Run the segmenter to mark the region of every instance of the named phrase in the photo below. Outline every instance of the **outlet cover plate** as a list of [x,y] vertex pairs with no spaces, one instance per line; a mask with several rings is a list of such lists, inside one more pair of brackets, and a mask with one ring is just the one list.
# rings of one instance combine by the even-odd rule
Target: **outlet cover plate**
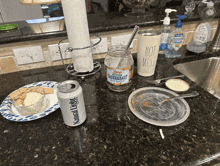
[[41,45],[37,46],[31,46],[19,48],[12,49],[15,57],[17,61],[18,65],[28,64],[33,63],[41,62],[45,61],[45,60],[42,49]]
[[[116,45],[121,45],[119,44],[126,46],[131,36],[131,34],[124,34],[126,35],[112,36],[111,37],[111,46]],[[131,42],[130,48],[133,48],[133,40],[132,43]]]
[[[48,45],[49,50],[51,59],[53,60],[51,61],[56,61],[61,60],[61,55],[59,49],[58,44],[54,44],[52,45]],[[71,52],[66,51],[69,46],[69,43],[60,43],[60,47],[63,59],[71,59]]]
[[[93,47],[92,48],[92,54],[96,54],[105,53],[107,52],[107,37],[103,38],[102,36],[101,41],[98,45],[97,45]],[[98,39],[91,39],[91,43],[94,44],[100,40]]]

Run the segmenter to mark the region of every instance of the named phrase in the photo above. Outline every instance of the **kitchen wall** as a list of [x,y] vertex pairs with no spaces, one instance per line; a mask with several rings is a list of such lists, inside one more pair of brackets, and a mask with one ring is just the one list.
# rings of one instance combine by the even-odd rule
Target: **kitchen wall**
[[[2,74],[20,71],[25,70],[40,68],[51,66],[53,66],[62,65],[62,61],[52,61],[51,57],[49,52],[48,45],[55,44],[56,44],[64,38],[62,37],[60,38],[51,38],[40,40],[29,41],[12,43],[6,44],[1,44],[0,47],[0,74]],[[45,61],[41,62],[22,65],[18,65],[18,62],[13,53],[12,49],[33,46],[39,46],[39,44],[42,48],[43,52],[43,54]],[[196,22],[191,22],[183,23],[183,28],[187,33],[187,37],[185,41],[185,45],[191,41],[193,40],[193,38],[194,32],[196,28],[201,22],[199,21],[194,21]],[[131,34],[133,30],[134,29],[129,29],[127,30],[120,30],[107,32],[95,33],[98,35],[102,37],[107,37],[107,41],[108,45],[107,47],[111,47],[111,37],[114,36],[126,34]],[[210,41],[212,40],[215,33],[217,27],[218,21],[217,19],[210,21],[213,29],[212,34]],[[132,53],[136,53],[137,51],[137,34],[134,40],[134,44],[132,49]],[[97,59],[105,58],[106,54],[107,53],[102,53],[104,54],[94,54],[92,58]],[[151,29],[151,28],[159,30],[161,29],[161,26],[154,26],[152,27],[142,27],[138,30],[147,29]],[[72,59],[68,59],[64,61],[66,65],[72,63]],[[172,27],[174,27],[174,24],[172,24]]]

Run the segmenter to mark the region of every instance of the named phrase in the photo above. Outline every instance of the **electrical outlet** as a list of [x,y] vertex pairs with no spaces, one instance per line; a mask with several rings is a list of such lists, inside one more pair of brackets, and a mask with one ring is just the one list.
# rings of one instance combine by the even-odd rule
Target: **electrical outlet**
[[[49,50],[52,61],[62,60],[61,59],[61,55],[59,49],[58,44],[53,44],[55,45],[48,45]],[[70,59],[71,57],[71,52],[66,51],[69,46],[69,43],[60,43],[60,47],[63,59]]]
[[42,48],[39,44],[39,46],[31,46],[27,47],[19,48],[12,49],[15,57],[17,61],[18,65],[34,63],[39,62],[45,61],[45,59],[43,53]]
[[[119,44],[124,45],[126,46],[131,36],[131,34],[127,34],[127,35],[113,36],[111,36],[111,43],[112,47],[114,45],[121,45]],[[130,46],[130,48],[133,48],[133,40]]]
[[[103,53],[107,52],[107,36],[106,38],[102,38],[101,42],[97,45],[93,47],[92,48],[92,54],[96,54]],[[94,44],[100,40],[98,39],[91,39],[91,43]]]

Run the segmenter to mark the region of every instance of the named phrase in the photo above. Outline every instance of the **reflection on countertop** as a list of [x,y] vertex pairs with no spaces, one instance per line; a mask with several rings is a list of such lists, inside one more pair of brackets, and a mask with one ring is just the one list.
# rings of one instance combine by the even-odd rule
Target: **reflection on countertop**
[[55,17],[38,19],[30,20],[26,20],[26,21],[34,32],[35,33],[44,33],[53,32],[62,31],[66,28],[65,27],[64,17],[63,16],[61,17]]
[[[186,55],[178,59],[167,59],[160,55],[157,63],[155,76],[149,77],[143,77],[138,75],[135,68],[134,78],[132,86],[127,91],[120,93],[113,92],[106,87],[105,80],[104,69],[83,81],[79,78],[67,75],[62,66],[58,66],[6,74],[0,75],[0,102],[10,93],[14,90],[24,85],[35,82],[42,81],[55,81],[60,82],[69,79],[73,79],[79,81],[83,89],[86,107],[87,119],[81,126],[73,128],[66,126],[63,121],[60,109],[45,117],[37,120],[23,123],[12,122],[0,116],[0,147],[1,165],[17,165],[18,162],[22,165],[150,165],[154,166],[163,165],[188,165],[202,161],[209,165],[213,165],[220,162],[218,155],[220,151],[219,137],[220,131],[220,109],[219,100],[197,85],[185,76],[183,79],[190,84],[190,91],[198,91],[200,95],[198,97],[185,99],[190,107],[190,114],[188,119],[183,123],[179,125],[171,127],[159,127],[148,124],[136,118],[129,109],[127,101],[130,94],[135,90],[144,87],[151,87],[156,85],[150,84],[146,81],[181,74],[171,65],[189,60],[207,58],[213,56],[219,56],[218,53],[211,54],[207,53],[199,56]],[[158,129],[162,129],[165,138],[162,139]],[[164,83],[156,87],[166,88]],[[207,156],[209,159],[203,161]],[[100,61],[103,66],[103,61]]]

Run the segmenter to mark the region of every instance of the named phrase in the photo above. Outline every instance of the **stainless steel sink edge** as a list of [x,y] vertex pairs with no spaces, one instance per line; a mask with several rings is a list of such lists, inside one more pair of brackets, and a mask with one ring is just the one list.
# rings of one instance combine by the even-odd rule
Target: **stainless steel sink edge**
[[213,57],[209,58],[200,60],[183,63],[182,63],[175,65],[174,64],[174,68],[183,74],[198,85],[200,86],[211,94],[219,99],[220,99],[220,57]]

